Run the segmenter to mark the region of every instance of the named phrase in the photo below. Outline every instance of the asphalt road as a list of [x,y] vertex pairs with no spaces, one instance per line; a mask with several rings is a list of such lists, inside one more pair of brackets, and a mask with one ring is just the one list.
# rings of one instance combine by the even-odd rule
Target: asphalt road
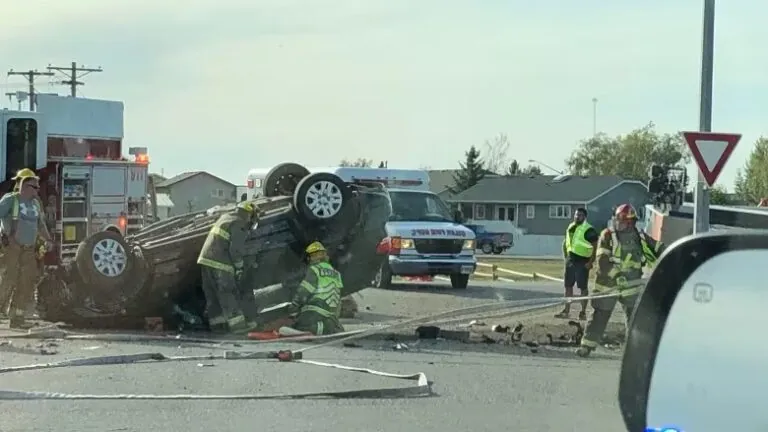
[[[325,347],[308,351],[305,358],[398,373],[424,372],[433,383],[434,397],[410,399],[280,400],[240,401],[217,400],[197,401],[154,401],[132,400],[110,401],[3,401],[0,422],[1,431],[136,431],[157,430],[180,431],[278,430],[349,431],[488,431],[511,430],[564,431],[588,430],[612,432],[624,430],[616,402],[619,363],[615,355],[603,354],[587,361],[574,357],[572,352],[545,348],[534,354],[524,348],[443,341],[410,341],[394,350],[395,342],[374,339],[360,342],[358,347]],[[78,393],[188,394],[295,393],[408,385],[402,381],[316,366],[253,360],[218,360],[214,361],[69,368],[7,373],[0,380],[0,389]],[[557,285],[478,286],[462,292],[432,285],[428,287],[407,287],[391,290],[365,290],[358,302],[385,321],[402,317],[428,314],[443,307],[461,307],[500,298],[511,299],[534,295],[559,294]],[[221,352],[222,347],[183,347],[176,345],[64,341],[46,348],[59,353],[46,355],[0,351],[0,362],[4,366],[56,361],[68,358],[135,352],[161,352],[172,356]],[[229,347],[225,349],[254,350],[253,346]],[[290,344],[280,344],[269,348],[293,348]],[[17,340],[13,344],[17,349],[26,343]],[[41,342],[28,341],[31,350]]]

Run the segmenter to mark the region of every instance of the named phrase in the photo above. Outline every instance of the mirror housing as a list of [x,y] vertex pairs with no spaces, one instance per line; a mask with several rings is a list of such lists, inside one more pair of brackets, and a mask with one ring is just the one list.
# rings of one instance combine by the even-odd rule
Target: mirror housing
[[764,373],[768,352],[761,343],[763,329],[768,322],[768,316],[764,312],[768,299],[768,290],[764,289],[765,274],[762,270],[768,261],[768,234],[737,233],[733,234],[709,234],[686,237],[673,244],[659,260],[636,307],[628,334],[620,375],[619,406],[628,431],[669,430],[768,430],[768,417],[764,413],[762,393],[768,384],[768,374]]

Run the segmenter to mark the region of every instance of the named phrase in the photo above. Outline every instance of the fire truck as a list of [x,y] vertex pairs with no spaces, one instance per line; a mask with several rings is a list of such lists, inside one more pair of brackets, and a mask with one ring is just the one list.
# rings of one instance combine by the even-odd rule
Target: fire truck
[[123,102],[37,94],[37,111],[0,110],[0,192],[5,193],[13,188],[12,178],[18,170],[27,167],[35,169],[40,179],[40,197],[44,210],[46,223],[55,241],[53,249],[44,257],[46,266],[56,266],[73,260],[80,244],[85,238],[99,231],[111,231],[124,236],[141,228],[147,216],[148,155],[145,148],[130,148],[128,157],[123,156]]

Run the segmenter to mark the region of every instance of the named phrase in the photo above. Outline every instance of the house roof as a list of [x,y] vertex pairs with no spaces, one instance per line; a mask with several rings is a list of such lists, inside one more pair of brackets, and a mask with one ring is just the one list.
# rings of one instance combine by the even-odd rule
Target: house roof
[[[430,191],[436,194],[439,194],[445,191],[449,188],[454,185],[454,175],[462,170],[458,169],[444,169],[442,170],[428,170],[430,181]],[[486,174],[486,178],[497,177],[497,175],[491,174]]]
[[234,187],[235,185],[221,178],[204,171],[192,171],[188,172],[184,172],[172,177],[165,180],[156,185],[156,187],[169,187],[177,183],[181,182],[198,175],[203,174],[214,178]]
[[466,202],[574,202],[589,202],[621,183],[625,182],[642,183],[615,176],[591,176],[587,177],[571,176],[562,181],[555,181],[556,176],[518,176],[510,177],[503,176],[491,178],[485,178],[474,186],[448,199],[449,201]]

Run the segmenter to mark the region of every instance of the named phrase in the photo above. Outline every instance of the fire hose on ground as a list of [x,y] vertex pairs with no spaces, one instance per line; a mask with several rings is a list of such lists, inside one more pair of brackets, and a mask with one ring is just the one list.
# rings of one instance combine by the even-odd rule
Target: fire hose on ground
[[[0,400],[48,400],[52,399],[85,400],[141,399],[146,400],[238,400],[333,398],[404,398],[433,396],[432,384],[423,372],[411,374],[395,374],[369,369],[315,361],[304,359],[304,353],[314,349],[347,343],[386,331],[419,324],[428,324],[450,316],[485,313],[509,309],[521,309],[512,311],[508,315],[521,314],[578,301],[617,297],[621,292],[615,291],[582,297],[546,297],[523,300],[497,302],[452,310],[428,316],[418,317],[368,329],[323,336],[290,337],[290,342],[321,342],[296,350],[248,351],[226,351],[218,355],[170,356],[160,353],[144,353],[124,355],[112,355],[82,358],[49,363],[4,367],[0,368],[0,374],[25,371],[71,367],[148,363],[224,360],[276,360],[280,362],[291,362],[375,375],[384,377],[417,382],[409,386],[358,390],[284,394],[168,394],[164,395],[148,394],[76,394],[0,389]],[[256,341],[228,339],[216,339],[127,334],[82,334],[72,333],[56,328],[49,327],[25,334],[5,336],[9,339],[60,339],[117,342],[172,341],[179,343],[205,343],[214,344],[231,343],[259,345],[287,341],[279,339]],[[636,286],[645,284],[643,279]]]

